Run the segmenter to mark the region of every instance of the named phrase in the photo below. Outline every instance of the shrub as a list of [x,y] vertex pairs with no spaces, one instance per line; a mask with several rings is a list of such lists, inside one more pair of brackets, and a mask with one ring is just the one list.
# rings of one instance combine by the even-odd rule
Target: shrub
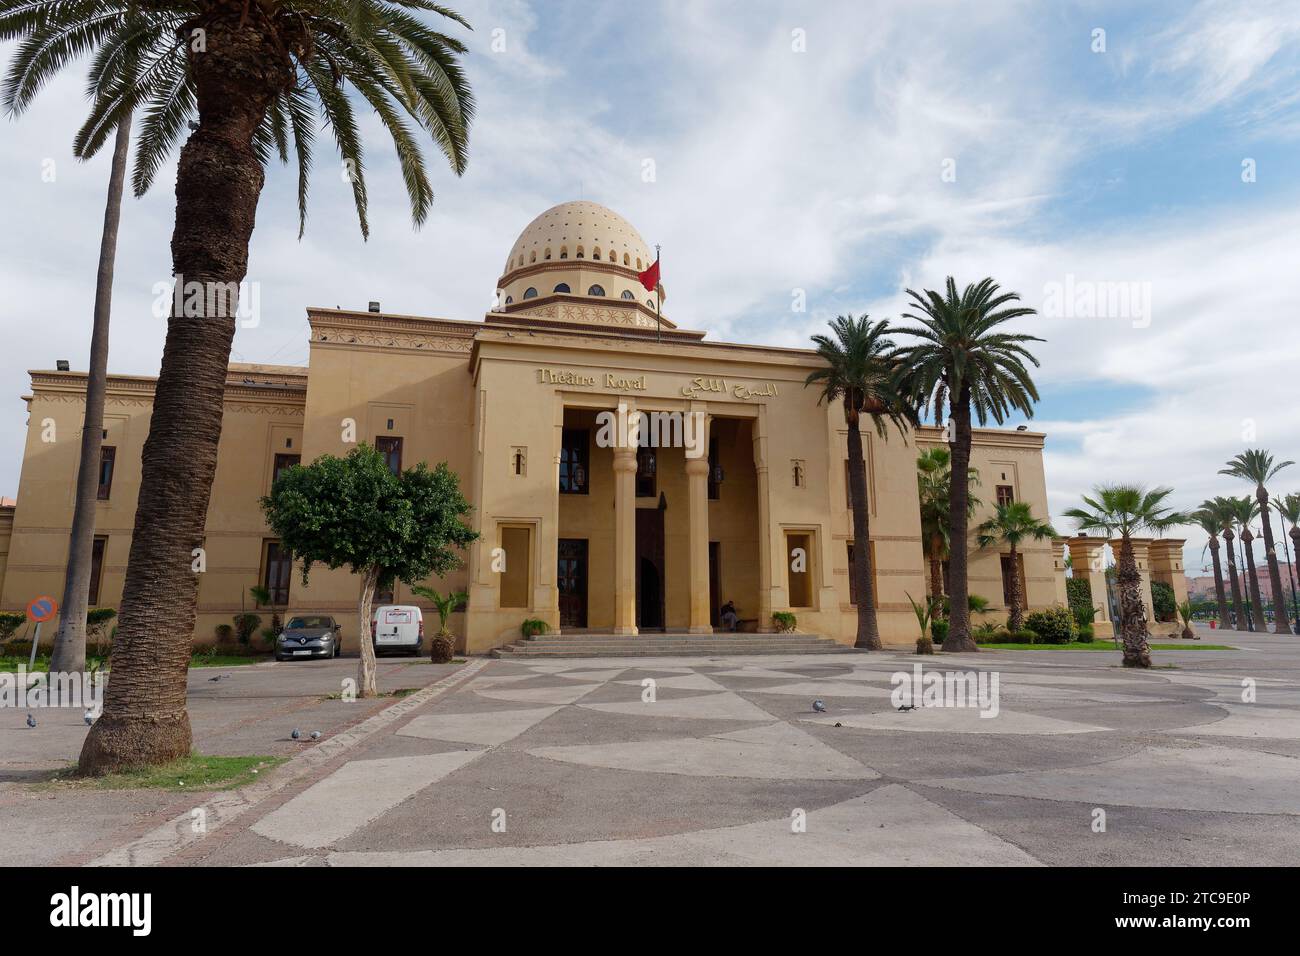
[[234,635],[234,628],[229,624],[223,624],[216,625],[214,632],[218,644],[227,644],[232,642]]
[[933,642],[941,645],[946,639],[950,626],[949,621],[942,619],[937,619],[932,621],[930,629]]
[[916,654],[921,655],[932,655],[934,652],[934,644],[930,638],[924,636],[917,638],[916,645]]
[[773,625],[778,632],[783,633],[793,632],[797,624],[797,618],[792,612],[779,611],[772,614],[772,621]]
[[1034,644],[1045,643],[1037,632],[1026,628],[1014,632],[1010,632],[1008,642]]
[[273,652],[276,648],[276,642],[279,632],[275,627],[267,627],[260,630],[260,635],[266,647],[266,649]]
[[1074,577],[1066,579],[1067,602],[1070,609],[1077,614],[1079,609],[1094,607],[1090,582],[1085,578]]
[[1092,643],[1094,640],[1094,630],[1091,624],[1079,627],[1076,640],[1081,643]]
[[441,630],[430,640],[430,654],[432,663],[449,663],[454,657],[454,637],[447,630]]
[[974,632],[974,638],[977,644],[1009,643],[1016,640],[1013,634],[1004,627],[993,626],[986,629],[981,628]]
[[1075,619],[1072,613],[1064,607],[1057,605],[1028,615],[1025,622],[1026,628],[1038,635],[1042,643],[1051,644],[1067,644],[1072,641],[1076,633]]
[[25,620],[25,614],[17,612],[0,612],[0,644],[3,644],[9,640]]
[[242,613],[234,616],[233,621],[239,644],[249,645],[252,636],[256,631],[261,622],[260,616],[252,613]]
[[539,619],[532,619],[530,618],[523,621],[520,627],[521,632],[525,638],[530,638],[534,636],[546,633],[548,630],[548,626],[546,622]]
[[1153,609],[1156,621],[1161,622],[1173,621],[1176,613],[1176,601],[1172,585],[1163,581],[1151,581],[1151,588]]

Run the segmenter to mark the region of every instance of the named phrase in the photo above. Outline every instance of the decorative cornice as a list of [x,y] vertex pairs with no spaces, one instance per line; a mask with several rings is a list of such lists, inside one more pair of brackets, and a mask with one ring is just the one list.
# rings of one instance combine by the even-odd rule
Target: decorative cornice
[[[489,315],[539,315],[549,308],[562,321],[655,329],[657,323],[666,331],[679,328],[670,319],[661,316],[656,324],[656,313],[637,299],[605,298],[578,295],[570,293],[551,293],[512,303]],[[693,333],[697,337],[703,337],[704,332]]]
[[[299,367],[232,364],[229,370],[224,397],[226,403],[241,403],[233,409],[262,412],[286,406],[286,413],[301,415],[301,408],[305,403],[307,378],[304,370]],[[30,370],[33,395],[24,397],[30,400],[38,396],[45,401],[69,403],[83,403],[87,385],[87,374],[83,372],[64,372],[44,370]],[[106,379],[106,402],[118,406],[147,407],[151,405],[157,382],[155,377],[121,375],[109,375]]]
[[482,323],[336,310],[308,309],[312,344],[385,348],[415,351],[469,354],[475,332],[482,327]]

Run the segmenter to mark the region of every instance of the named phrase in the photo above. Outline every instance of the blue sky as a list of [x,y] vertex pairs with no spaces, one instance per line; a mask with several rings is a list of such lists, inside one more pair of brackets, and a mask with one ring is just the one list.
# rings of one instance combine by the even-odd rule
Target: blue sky
[[[388,310],[468,319],[485,311],[513,238],[545,207],[581,196],[613,207],[663,248],[667,315],[719,339],[799,345],[840,311],[898,317],[906,289],[991,276],[1042,310],[1051,283],[1137,283],[1151,294],[1149,322],[1125,316],[1037,316],[1023,326],[1048,340],[1039,350],[1043,398],[1032,426],[1048,431],[1049,506],[1056,516],[1096,481],[1126,479],[1174,485],[1180,505],[1247,489],[1215,474],[1222,461],[1251,444],[1300,460],[1300,416],[1295,411],[1295,303],[1300,300],[1300,6],[1270,0],[1198,2],[694,2],[621,4],[472,0],[455,4],[473,23],[467,67],[479,101],[468,173],[458,180],[431,155],[437,201],[427,226],[413,232],[393,155],[372,118],[365,123],[373,237],[363,244],[326,138],[318,152],[307,238],[297,241],[292,174],[272,169],[259,209],[248,274],[261,288],[261,322],[236,336],[236,360],[305,363],[307,305],[358,307],[378,298]],[[0,231],[0,310],[7,346],[0,358],[11,398],[0,411],[0,495],[16,492],[25,422],[26,371],[65,357],[84,369],[107,157],[79,165],[69,148],[84,109],[80,68],[50,85],[20,121],[0,120],[0,195],[11,229]],[[156,374],[164,328],[150,313],[153,284],[168,278],[173,170],[164,170],[151,194],[124,209],[110,363],[119,372]],[[1202,540],[1189,536],[1188,567],[1199,568]],[[56,161],[57,182],[41,182],[43,159]],[[1254,160],[1256,181],[1241,181],[1245,159]],[[796,289],[806,293],[807,311],[791,310]],[[1300,490],[1300,465],[1281,487]],[[1105,30],[1105,52],[1095,51],[1094,30]]]

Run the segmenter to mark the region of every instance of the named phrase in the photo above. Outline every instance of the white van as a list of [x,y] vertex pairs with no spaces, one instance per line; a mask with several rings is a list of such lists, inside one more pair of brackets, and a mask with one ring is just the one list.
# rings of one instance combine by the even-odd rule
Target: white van
[[375,610],[372,622],[372,639],[377,654],[387,651],[402,651],[419,656],[423,646],[424,630],[421,608],[413,605],[382,605]]

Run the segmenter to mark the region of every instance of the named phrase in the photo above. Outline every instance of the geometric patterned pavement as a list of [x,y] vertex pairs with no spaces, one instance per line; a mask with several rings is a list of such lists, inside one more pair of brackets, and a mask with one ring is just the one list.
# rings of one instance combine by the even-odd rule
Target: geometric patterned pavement
[[[1179,668],[1125,672],[1111,654],[1051,652],[924,659],[926,670],[997,672],[1000,692],[997,716],[952,707],[897,711],[891,701],[891,673],[912,670],[919,657],[898,653],[811,657],[664,658],[490,662],[468,680],[349,752],[348,760],[185,851],[183,863],[279,865],[849,865],[1234,864],[1293,863],[1300,846],[1300,693],[1291,646],[1260,644],[1238,652],[1162,653]],[[1244,677],[1255,680],[1256,702],[1242,703]],[[643,700],[646,679],[654,682],[654,701]],[[1096,831],[1097,810],[1105,811],[1105,831]]]

